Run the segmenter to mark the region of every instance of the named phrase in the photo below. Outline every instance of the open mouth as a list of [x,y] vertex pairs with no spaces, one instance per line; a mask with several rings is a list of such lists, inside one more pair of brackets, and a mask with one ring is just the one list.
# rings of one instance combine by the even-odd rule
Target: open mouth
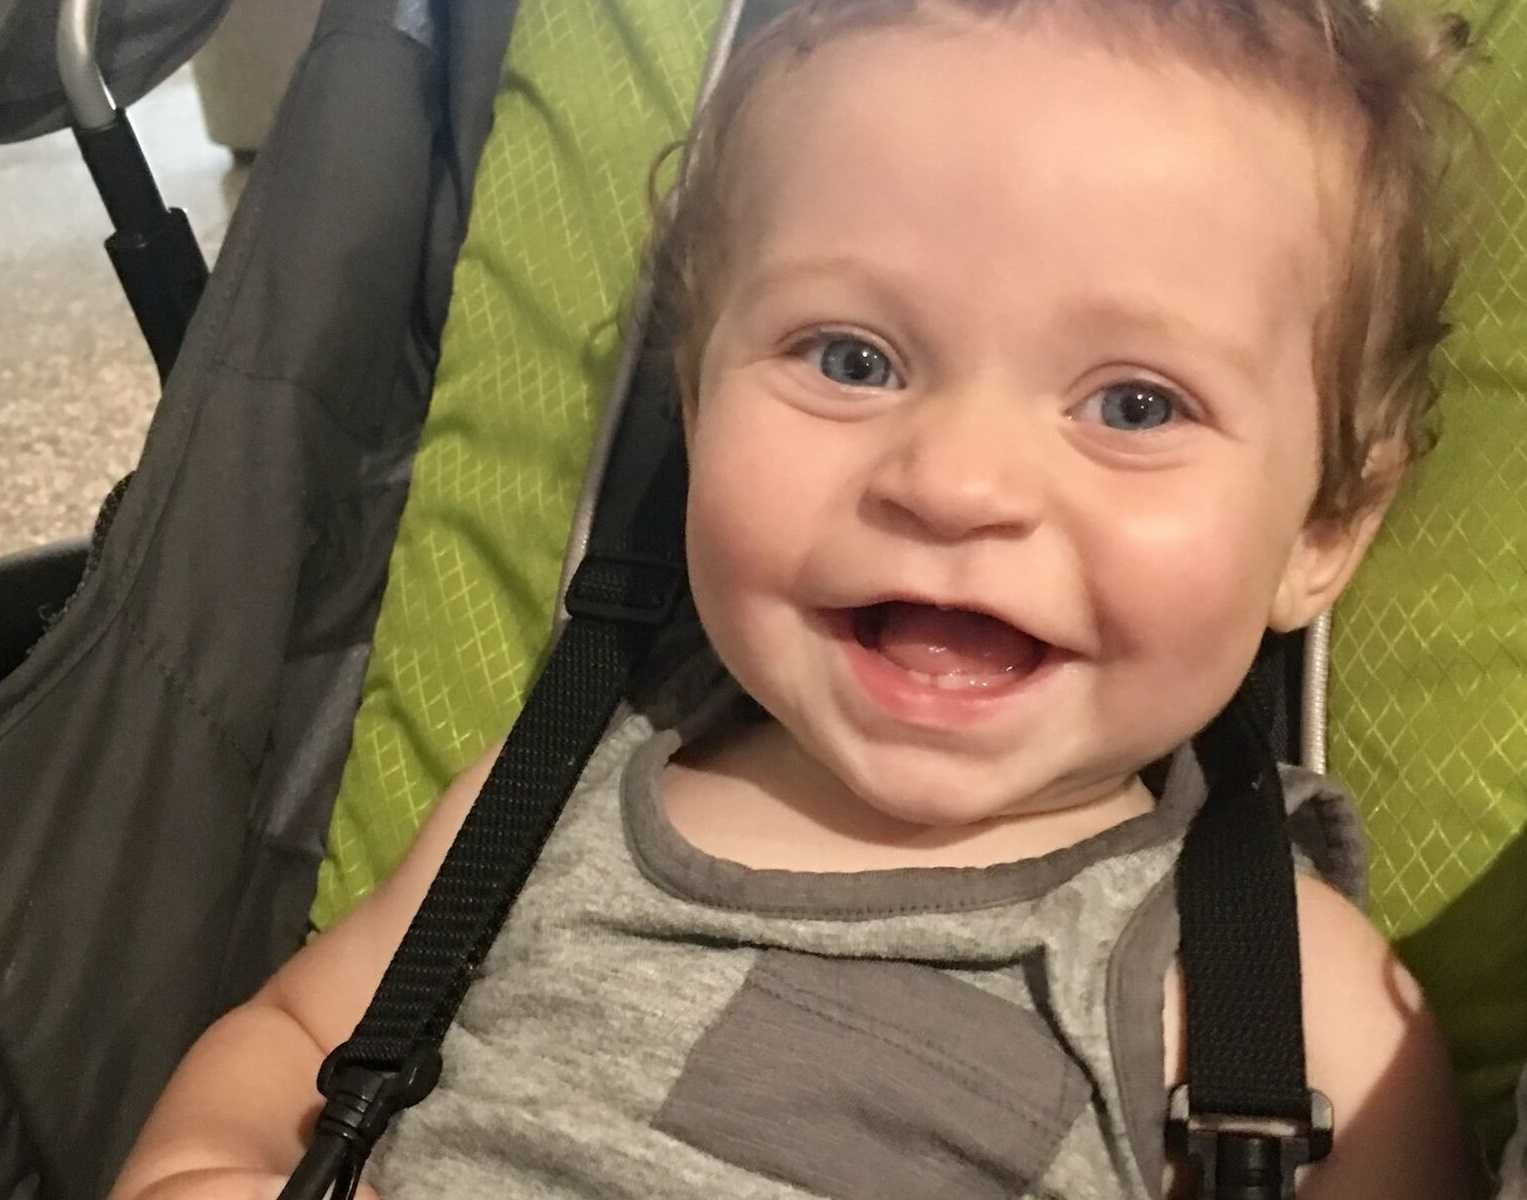
[[852,613],[853,636],[859,644],[905,672],[913,682],[946,691],[967,692],[988,691],[1013,685],[1030,676],[1045,658],[1049,645],[994,617],[969,610],[901,601],[887,601],[855,609]]

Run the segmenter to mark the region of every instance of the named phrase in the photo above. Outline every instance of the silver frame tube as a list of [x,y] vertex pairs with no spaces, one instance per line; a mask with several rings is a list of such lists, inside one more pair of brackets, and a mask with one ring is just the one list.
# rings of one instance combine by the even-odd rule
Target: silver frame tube
[[1329,610],[1320,615],[1306,632],[1302,686],[1300,765],[1321,773],[1327,771],[1327,737],[1328,693],[1332,616]]
[[116,117],[115,104],[107,89],[96,60],[95,45],[102,0],[64,0],[60,10],[56,40],[56,56],[61,83],[72,114],[74,127],[82,131],[97,130],[110,125]]

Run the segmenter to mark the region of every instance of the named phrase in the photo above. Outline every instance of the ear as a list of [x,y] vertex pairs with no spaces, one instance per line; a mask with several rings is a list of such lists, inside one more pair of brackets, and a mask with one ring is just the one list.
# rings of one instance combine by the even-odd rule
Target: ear
[[1306,626],[1333,605],[1350,580],[1377,533],[1397,489],[1400,477],[1399,470],[1386,469],[1369,475],[1382,474],[1376,498],[1354,516],[1313,519],[1300,531],[1275,595],[1267,624],[1276,632],[1289,632]]

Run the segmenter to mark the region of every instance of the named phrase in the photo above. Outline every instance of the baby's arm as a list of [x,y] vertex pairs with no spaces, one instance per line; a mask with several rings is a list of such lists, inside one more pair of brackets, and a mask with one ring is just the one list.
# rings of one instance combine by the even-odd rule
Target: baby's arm
[[1332,1100],[1336,1122],[1335,1146],[1323,1165],[1306,1173],[1298,1192],[1300,1200],[1461,1200],[1481,1194],[1458,1106],[1449,1056],[1416,982],[1361,913],[1329,887],[1311,878],[1299,879],[1299,902],[1308,1070],[1310,1081]]
[[[1301,1173],[1298,1200],[1464,1200],[1482,1194],[1463,1131],[1446,1050],[1416,983],[1362,914],[1328,885],[1301,875],[1298,885],[1307,1071],[1310,1083],[1332,1101],[1335,1119],[1334,1150],[1320,1165]],[[1174,966],[1167,979],[1165,1022],[1168,1080],[1182,1081],[1187,1071],[1182,1042],[1183,1003],[1181,970]],[[1169,1169],[1167,1194],[1174,1198],[1190,1194],[1182,1172]]]
[[314,1081],[322,1058],[352,1032],[497,755],[497,746],[451,783],[397,871],[343,921],[300,951],[250,1000],[211,1026],[182,1061],[153,1111],[112,1192],[110,1200],[273,1200],[303,1151],[305,1135],[322,1102]]
[[[1299,875],[1299,951],[1304,977],[1304,1043],[1309,1084],[1325,1093],[1336,1115],[1336,1139],[1329,1157],[1299,1178],[1299,1200],[1462,1200],[1483,1194],[1464,1135],[1447,1054],[1418,985],[1363,914],[1319,880]],[[1182,972],[1175,964],[1166,978],[1167,1078],[1180,1083],[1184,1078]],[[1168,1167],[1167,1197],[1191,1195],[1183,1173]]]

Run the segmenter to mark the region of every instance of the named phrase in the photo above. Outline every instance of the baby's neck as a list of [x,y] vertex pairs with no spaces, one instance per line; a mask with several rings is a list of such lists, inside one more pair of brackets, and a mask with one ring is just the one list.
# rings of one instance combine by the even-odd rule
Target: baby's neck
[[704,853],[754,868],[818,872],[848,872],[918,867],[982,867],[1039,856],[1075,844],[1152,808],[1155,800],[1136,776],[1104,788],[1088,802],[1055,810],[1000,817],[958,827],[936,827],[903,822],[872,807],[794,745],[787,732],[772,721],[743,729],[724,739],[684,751],[667,769],[662,780],[664,810],[679,834]]

